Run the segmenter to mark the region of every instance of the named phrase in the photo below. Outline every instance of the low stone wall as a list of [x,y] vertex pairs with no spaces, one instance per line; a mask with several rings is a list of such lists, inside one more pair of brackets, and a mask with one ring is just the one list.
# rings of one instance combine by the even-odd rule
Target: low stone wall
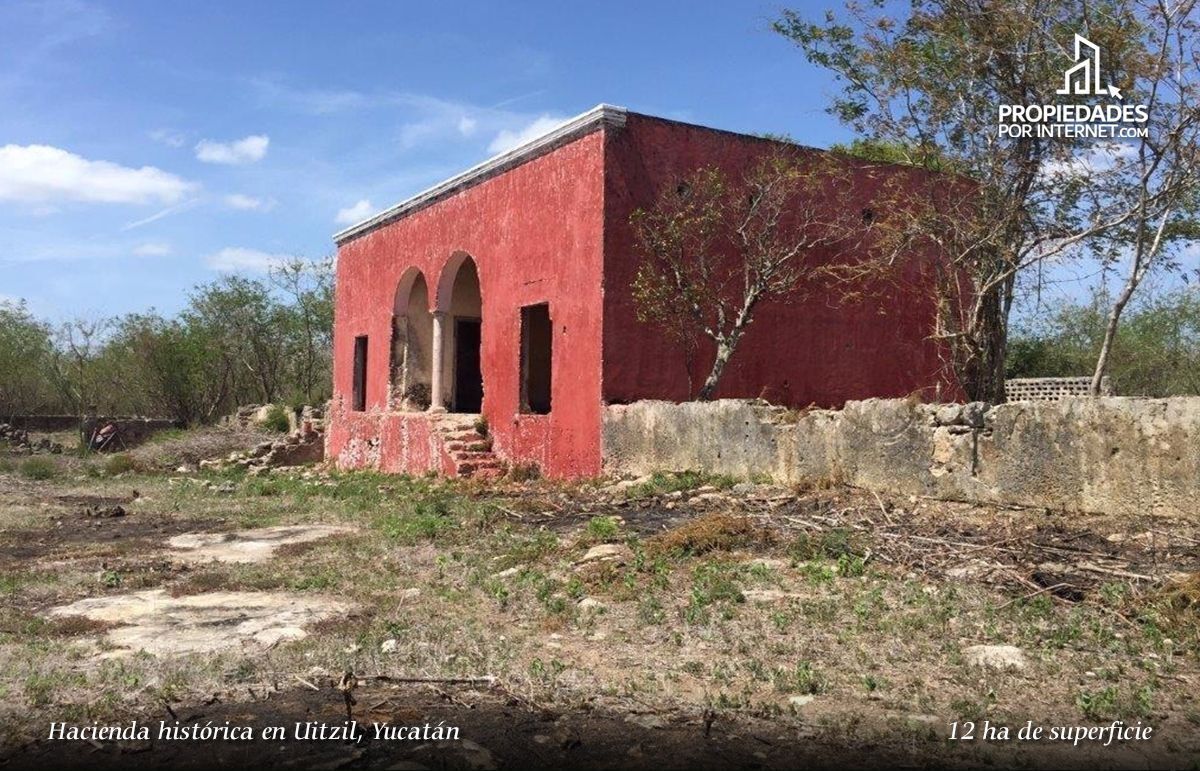
[[604,408],[604,453],[606,473],[639,475],[658,470],[694,469],[748,478],[762,474],[787,483],[841,482],[880,492],[1073,511],[1196,517],[1200,494],[1200,397],[1157,399],[1114,397],[1004,404],[929,405],[903,400],[871,400],[847,403],[843,410],[792,411],[754,401],[734,400],[678,404],[650,401]]
[[50,433],[75,429],[79,427],[81,419],[80,415],[61,415],[40,414],[36,415],[15,415],[0,420],[22,430]]
[[76,425],[85,441],[90,437],[97,427],[110,423],[115,424],[120,431],[122,442],[125,447],[133,447],[143,442],[155,433],[172,428],[182,428],[184,424],[179,421],[168,419],[136,417],[123,417],[99,416],[95,417],[76,418]]
[[140,443],[155,432],[171,428],[184,427],[181,422],[169,419],[132,416],[108,416],[46,415],[18,415],[3,421],[17,428],[27,431],[47,433],[75,430],[79,431],[81,437],[85,439],[91,435],[97,425],[102,426],[107,423],[115,423],[121,431],[123,441],[129,446]]

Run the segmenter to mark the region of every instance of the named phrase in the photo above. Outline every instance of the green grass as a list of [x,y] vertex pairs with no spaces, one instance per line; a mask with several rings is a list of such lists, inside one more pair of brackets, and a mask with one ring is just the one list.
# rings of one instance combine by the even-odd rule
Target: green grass
[[807,661],[802,661],[791,668],[776,668],[772,675],[772,680],[777,691],[788,694],[793,693],[814,695],[824,692],[827,687],[827,679]]
[[595,516],[590,519],[587,526],[587,534],[592,538],[596,540],[609,540],[615,538],[619,533],[620,528],[616,518],[608,516]]
[[140,466],[132,456],[126,453],[122,453],[112,455],[106,458],[103,464],[104,473],[110,476],[115,476],[123,473],[136,471],[140,470]]
[[20,467],[20,473],[27,478],[35,480],[49,480],[59,475],[59,467],[52,459],[45,457],[30,457],[23,462]]

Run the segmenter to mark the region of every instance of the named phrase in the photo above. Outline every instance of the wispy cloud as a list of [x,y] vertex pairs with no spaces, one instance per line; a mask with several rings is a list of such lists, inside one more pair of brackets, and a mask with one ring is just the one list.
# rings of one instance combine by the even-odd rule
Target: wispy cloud
[[179,177],[152,166],[132,168],[106,161],[90,160],[56,147],[45,145],[10,145],[0,146],[0,199],[26,203],[41,203],[61,201],[78,201],[96,203],[170,203],[178,200],[196,186]]
[[193,198],[179,204],[165,208],[147,217],[127,223],[120,228],[121,232],[132,230],[152,223],[181,212],[191,209],[200,202],[200,198]]
[[544,114],[518,130],[505,129],[500,131],[488,146],[488,151],[492,153],[502,153],[519,146],[548,132],[562,124],[565,118]]
[[212,269],[224,272],[252,272],[263,273],[267,272],[272,268],[294,259],[294,256],[286,254],[274,254],[254,249],[242,247],[226,247],[206,257],[205,262]]
[[265,135],[252,135],[241,139],[229,142],[218,142],[206,139],[199,142],[195,147],[196,158],[202,162],[227,165],[242,165],[259,161],[266,155],[269,144],[269,137]]
[[355,111],[388,110],[398,114],[397,138],[401,148],[406,150],[441,142],[461,142],[481,135],[494,136],[493,145],[515,143],[529,131],[534,136],[562,120],[551,115],[514,110],[511,105],[537,95],[541,92],[520,95],[491,105],[481,105],[419,93],[394,91],[365,92],[351,89],[299,88],[274,78],[258,78],[249,82],[264,104],[314,116],[328,116]]
[[352,89],[294,88],[277,79],[262,77],[248,81],[261,101],[311,115],[330,115],[370,106],[375,100],[366,94]]
[[335,223],[345,225],[351,225],[366,219],[378,211],[368,199],[362,199],[350,207],[340,209],[335,216]]
[[135,256],[152,257],[163,257],[172,254],[172,249],[170,245],[164,242],[148,242],[137,246],[131,251]]
[[180,148],[186,143],[187,139],[185,134],[181,132],[169,129],[156,129],[147,133],[150,139],[158,143],[174,148]]
[[274,198],[266,198],[251,196],[239,193],[225,195],[224,200],[225,204],[231,208],[244,211],[268,211],[274,208],[277,202]]

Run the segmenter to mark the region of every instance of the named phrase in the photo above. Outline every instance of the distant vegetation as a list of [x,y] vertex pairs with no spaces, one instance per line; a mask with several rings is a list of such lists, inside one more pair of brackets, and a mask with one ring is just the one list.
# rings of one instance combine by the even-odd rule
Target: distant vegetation
[[79,318],[55,326],[33,316],[24,304],[0,302],[0,417],[25,413],[82,413],[92,405],[105,414],[141,414],[175,418],[193,424],[206,423],[245,403],[317,403],[329,398],[333,284],[331,261],[312,262],[297,260],[273,269],[266,280],[229,276],[194,288],[185,309],[172,318],[151,311],[97,320]]
[[[1145,299],[1130,312],[1116,335],[1109,371],[1116,393],[1122,395],[1163,396],[1200,394],[1200,292],[1195,288],[1183,288]],[[1105,325],[1111,301],[1103,294],[1084,304],[1064,303],[1037,317],[1017,324],[1011,333],[1007,366],[1008,377],[1037,377],[1090,375],[1104,337]]]

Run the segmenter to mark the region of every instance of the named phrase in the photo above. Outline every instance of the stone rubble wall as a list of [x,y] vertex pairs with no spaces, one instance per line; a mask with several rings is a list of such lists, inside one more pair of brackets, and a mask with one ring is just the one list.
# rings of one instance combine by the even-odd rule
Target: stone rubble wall
[[1018,402],[990,407],[982,403],[933,405],[898,399],[848,402],[842,410],[795,411],[747,400],[682,403],[647,401],[605,407],[603,422],[605,472],[616,475],[642,475],[658,470],[700,470],[743,478],[769,477],[778,482],[800,484],[843,483],[882,493],[1084,512],[1196,517],[1200,493],[1200,396],[1159,399],[1107,397]]

